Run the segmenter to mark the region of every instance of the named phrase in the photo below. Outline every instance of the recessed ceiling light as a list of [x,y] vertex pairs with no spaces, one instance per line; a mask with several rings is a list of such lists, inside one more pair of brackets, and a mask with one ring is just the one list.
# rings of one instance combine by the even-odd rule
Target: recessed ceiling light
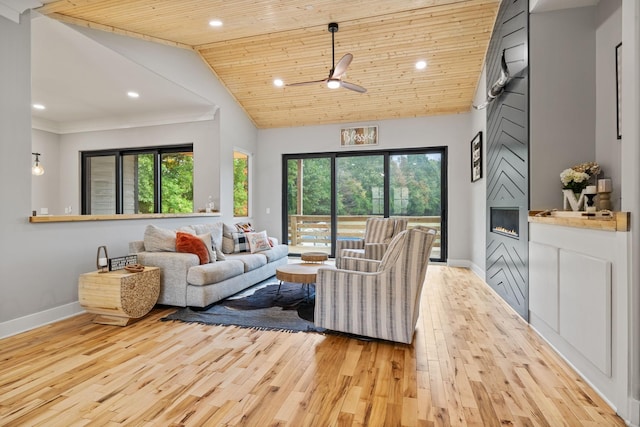
[[209,21],[209,26],[214,27],[221,27],[223,25],[222,21],[215,19]]
[[40,104],[35,103],[37,104],[33,104],[33,108],[39,110],[44,110],[46,107],[44,105]]
[[139,98],[139,94],[138,93],[133,91],[129,91],[128,93],[127,91],[127,96],[131,98]]
[[427,62],[423,60],[419,60],[421,61],[416,62],[415,67],[419,70],[425,69],[427,65]]
[[277,87],[282,87],[284,84],[283,80],[279,79],[274,79],[273,84]]

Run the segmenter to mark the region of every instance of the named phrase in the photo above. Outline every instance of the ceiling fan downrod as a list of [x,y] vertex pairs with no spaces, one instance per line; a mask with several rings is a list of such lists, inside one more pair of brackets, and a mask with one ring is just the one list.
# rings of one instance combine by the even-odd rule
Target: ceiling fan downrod
[[328,31],[331,32],[332,36],[332,68],[330,74],[330,76],[332,76],[334,72],[335,68],[335,34],[339,29],[338,23],[333,22],[328,24]]

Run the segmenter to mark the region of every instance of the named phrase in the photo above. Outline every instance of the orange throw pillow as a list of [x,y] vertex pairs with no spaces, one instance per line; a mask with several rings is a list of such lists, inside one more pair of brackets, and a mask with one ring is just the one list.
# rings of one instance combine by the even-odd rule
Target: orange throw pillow
[[177,232],[176,235],[176,252],[191,253],[198,255],[201,265],[209,263],[210,259],[208,250],[204,242],[198,237],[189,233]]

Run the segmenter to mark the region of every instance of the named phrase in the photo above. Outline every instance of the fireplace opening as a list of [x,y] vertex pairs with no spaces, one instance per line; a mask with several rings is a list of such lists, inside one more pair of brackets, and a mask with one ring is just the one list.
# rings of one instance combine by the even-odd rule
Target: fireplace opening
[[518,239],[519,237],[519,208],[496,208],[492,207],[490,211],[490,226],[491,232],[513,238]]

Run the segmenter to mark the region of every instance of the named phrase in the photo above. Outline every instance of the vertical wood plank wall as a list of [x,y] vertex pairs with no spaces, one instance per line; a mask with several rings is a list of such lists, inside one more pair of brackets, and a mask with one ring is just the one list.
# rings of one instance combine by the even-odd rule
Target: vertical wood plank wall
[[[501,66],[501,58],[503,49],[510,74],[514,77],[500,97],[487,107],[486,163],[487,175],[487,216],[486,281],[496,292],[524,318],[528,321],[528,230],[527,217],[529,206],[529,162],[528,158],[529,146],[528,49],[528,0],[503,0],[498,15],[489,47],[486,61],[488,89],[499,78]],[[519,239],[493,233],[490,229],[491,207],[517,208],[519,212]]]

